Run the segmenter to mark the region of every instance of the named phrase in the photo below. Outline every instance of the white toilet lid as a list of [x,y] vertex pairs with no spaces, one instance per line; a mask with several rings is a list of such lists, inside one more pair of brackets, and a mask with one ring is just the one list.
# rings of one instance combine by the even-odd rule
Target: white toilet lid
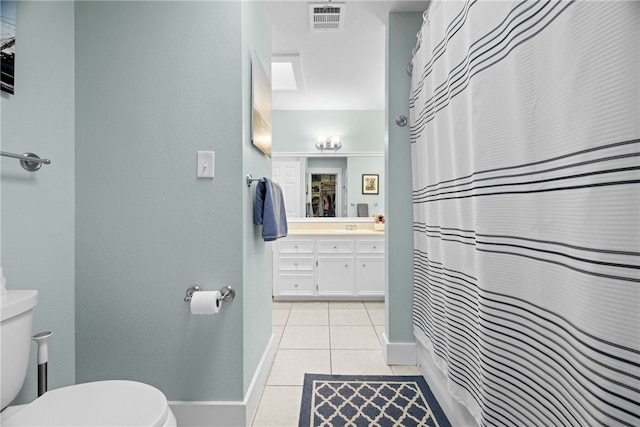
[[66,387],[49,391],[3,422],[3,426],[66,426],[70,427],[103,426],[162,426],[168,417],[169,410],[166,398],[162,392],[152,386],[142,383],[130,381],[100,381]]

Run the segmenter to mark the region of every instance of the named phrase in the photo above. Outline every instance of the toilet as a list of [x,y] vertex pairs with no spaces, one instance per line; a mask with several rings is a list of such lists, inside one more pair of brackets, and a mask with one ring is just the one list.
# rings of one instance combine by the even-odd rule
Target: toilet
[[70,386],[48,391],[29,404],[12,407],[7,407],[15,398],[22,387],[27,371],[31,344],[32,312],[37,303],[38,293],[33,290],[9,290],[1,299],[1,321],[0,325],[1,347],[1,388],[0,392],[2,408],[0,424],[4,427],[19,426],[140,426],[176,427],[177,422],[163,393],[150,385],[133,381],[99,381]]

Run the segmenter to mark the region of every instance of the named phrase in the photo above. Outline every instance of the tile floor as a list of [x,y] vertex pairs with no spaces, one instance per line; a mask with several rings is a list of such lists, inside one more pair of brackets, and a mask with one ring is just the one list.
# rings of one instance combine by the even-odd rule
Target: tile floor
[[273,329],[278,345],[277,352],[258,408],[252,426],[257,427],[275,426],[280,427],[297,426],[302,392],[304,373],[371,375],[420,375],[416,366],[387,366],[384,361],[381,344],[385,318],[383,302],[273,302]]

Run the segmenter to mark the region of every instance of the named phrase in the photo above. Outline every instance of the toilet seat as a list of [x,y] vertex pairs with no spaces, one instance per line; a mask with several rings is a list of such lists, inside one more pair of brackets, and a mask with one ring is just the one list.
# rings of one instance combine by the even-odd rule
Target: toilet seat
[[65,387],[49,391],[3,422],[3,426],[66,426],[70,427],[103,426],[155,426],[162,427],[172,416],[165,395],[157,389],[144,383],[129,381],[100,381]]

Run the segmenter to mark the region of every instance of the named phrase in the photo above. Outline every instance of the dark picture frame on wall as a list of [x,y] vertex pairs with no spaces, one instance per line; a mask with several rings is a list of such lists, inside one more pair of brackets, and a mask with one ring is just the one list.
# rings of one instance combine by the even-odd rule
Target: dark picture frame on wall
[[1,36],[0,62],[1,68],[0,89],[4,92],[14,95],[15,59],[16,25],[16,0],[0,0]]
[[377,195],[379,194],[379,174],[362,174],[362,194],[366,194]]

